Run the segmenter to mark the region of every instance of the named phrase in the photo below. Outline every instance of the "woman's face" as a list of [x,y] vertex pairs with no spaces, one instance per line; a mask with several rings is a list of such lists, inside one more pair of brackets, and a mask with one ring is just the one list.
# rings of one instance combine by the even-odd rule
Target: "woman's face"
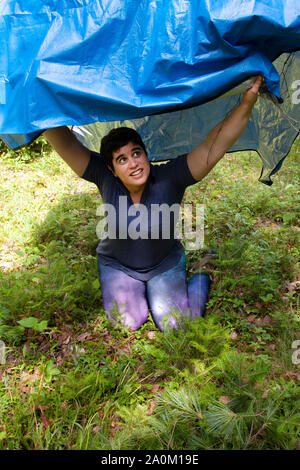
[[111,170],[115,176],[119,178],[126,188],[131,192],[138,192],[139,190],[143,190],[146,185],[150,172],[150,164],[146,154],[140,145],[129,142],[126,146],[120,147],[117,151],[113,152],[113,157],[112,162],[113,166]]

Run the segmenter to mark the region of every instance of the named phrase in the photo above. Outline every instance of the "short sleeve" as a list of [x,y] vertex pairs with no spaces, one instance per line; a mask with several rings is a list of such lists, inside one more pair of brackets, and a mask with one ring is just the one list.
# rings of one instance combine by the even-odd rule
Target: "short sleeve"
[[189,186],[197,183],[198,181],[194,179],[189,169],[187,161],[187,154],[184,154],[179,156],[170,162],[173,172],[173,177],[177,185],[183,187],[181,188],[185,188]]
[[99,153],[91,152],[91,155],[89,163],[82,177],[83,179],[93,183],[97,185],[101,193],[101,190],[105,176],[107,176],[109,170],[106,165]]

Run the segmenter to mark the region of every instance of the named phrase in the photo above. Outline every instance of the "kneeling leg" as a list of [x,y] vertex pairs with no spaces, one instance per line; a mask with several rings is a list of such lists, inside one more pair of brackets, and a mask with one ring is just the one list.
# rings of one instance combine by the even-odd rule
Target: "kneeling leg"
[[107,313],[109,319],[116,322],[118,315],[122,324],[126,327],[134,331],[138,329],[147,321],[148,315],[148,304],[146,298],[146,287],[144,282],[133,278],[121,271],[98,263],[101,290],[104,308]]
[[192,276],[188,282],[187,288],[188,292],[189,305],[191,310],[191,317],[193,318],[196,316],[204,316],[205,312],[206,305],[208,298],[209,291],[211,284],[211,280],[209,275],[205,273],[197,273]]
[[169,327],[177,328],[181,317],[189,314],[189,309],[186,278],[186,267],[185,258],[184,254],[178,264],[172,268],[154,277],[147,282],[147,296],[150,309],[153,319],[157,327],[162,331],[164,330],[165,324]]

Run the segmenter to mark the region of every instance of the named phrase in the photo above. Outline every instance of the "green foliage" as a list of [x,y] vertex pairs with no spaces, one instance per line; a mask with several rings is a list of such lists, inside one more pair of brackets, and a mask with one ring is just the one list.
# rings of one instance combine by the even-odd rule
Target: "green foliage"
[[30,144],[25,146],[20,149],[13,150],[9,149],[0,139],[0,158],[7,160],[13,160],[15,164],[19,166],[30,163],[35,159],[45,155],[51,150],[51,148],[46,139],[42,136],[41,136]]
[[[181,329],[160,333],[151,319],[137,332],[127,331],[119,325],[112,327],[103,310],[95,256],[96,206],[99,202],[97,190],[76,177],[49,149],[42,137],[31,146],[14,153],[0,146],[1,245],[0,260],[0,339],[6,345],[6,364],[0,365],[0,449],[232,449],[296,449],[299,441],[299,367],[292,362],[292,344],[299,334],[299,214],[297,143],[271,187],[265,187],[256,181],[261,167],[258,158],[252,153],[228,155],[206,179],[186,192],[186,202],[205,203],[205,248],[213,248],[217,251],[216,267],[206,317],[184,322]],[[188,253],[188,263],[197,261],[203,252]]]
[[158,336],[154,346],[148,342],[140,342],[135,348],[145,356],[146,365],[149,363],[149,368],[164,369],[167,367],[166,373],[170,374],[187,367],[192,367],[193,361],[199,359],[205,361],[209,361],[211,357],[215,357],[228,347],[228,331],[217,323],[215,317],[202,318],[200,317],[191,322],[185,319],[184,325],[181,329],[168,331],[168,334]]
[[25,318],[17,322],[17,323],[26,328],[31,328],[36,331],[41,332],[47,329],[47,323],[49,323],[45,320],[39,322],[37,318],[33,317],[27,317],[29,318]]

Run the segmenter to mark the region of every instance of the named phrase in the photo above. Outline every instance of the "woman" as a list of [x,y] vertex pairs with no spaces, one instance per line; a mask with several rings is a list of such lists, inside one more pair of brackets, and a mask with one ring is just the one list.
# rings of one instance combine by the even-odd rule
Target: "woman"
[[[91,152],[80,143],[66,127],[51,129],[44,132],[45,137],[60,155],[79,176],[97,185],[105,204],[115,209],[117,226],[108,227],[108,234],[99,244],[97,250],[99,272],[104,308],[112,322],[119,318],[122,324],[136,331],[147,320],[149,307],[154,321],[158,328],[163,331],[167,327],[177,327],[183,315],[188,315],[192,318],[198,315],[203,315],[208,294],[210,279],[206,273],[195,274],[187,283],[184,250],[171,228],[169,238],[161,237],[164,220],[160,219],[158,227],[154,227],[156,236],[150,236],[153,232],[151,209],[156,205],[167,204],[168,207],[181,203],[186,187],[202,180],[240,136],[247,124],[263,78],[258,76],[250,89],[244,93],[240,104],[220,123],[209,133],[205,140],[187,155],[182,155],[163,165],[150,165],[144,144],[140,137],[134,130],[127,128],[115,129],[102,139],[100,153]],[[139,228],[145,232],[147,236],[138,238],[130,236],[130,227],[136,223],[136,217],[142,208],[145,213]],[[175,227],[170,218],[168,222],[170,227]]]

